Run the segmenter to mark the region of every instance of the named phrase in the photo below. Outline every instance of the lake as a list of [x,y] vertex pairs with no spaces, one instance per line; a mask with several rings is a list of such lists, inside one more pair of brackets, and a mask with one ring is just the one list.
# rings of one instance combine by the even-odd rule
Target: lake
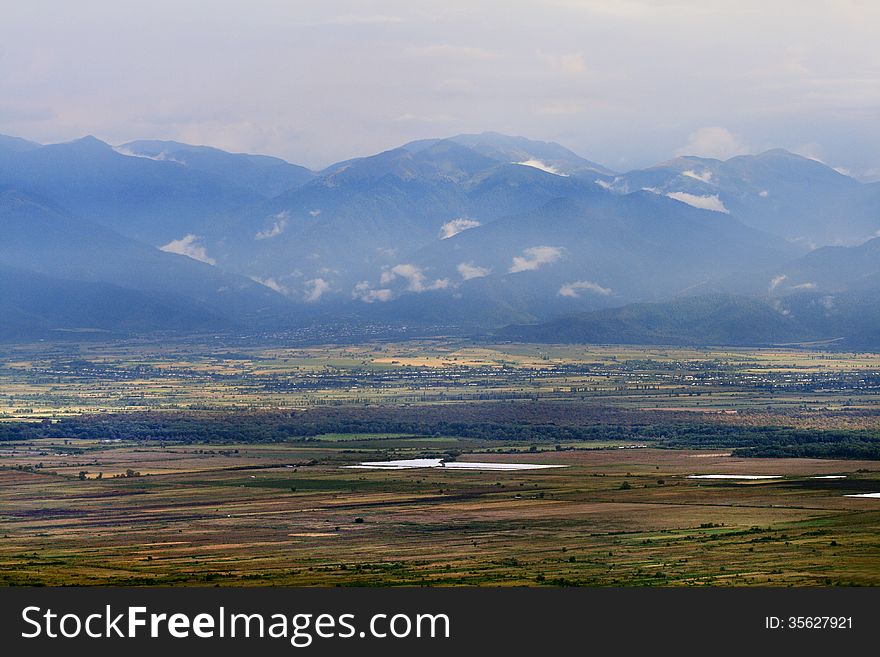
[[702,475],[688,475],[688,478],[693,479],[711,479],[734,480],[755,480],[778,479],[782,476],[770,475],[747,475],[725,474],[704,474]]
[[442,468],[452,470],[506,471],[546,469],[568,467],[564,465],[533,464],[527,463],[480,462],[448,461],[444,462],[442,458],[433,458],[429,459],[409,459],[373,462],[363,462],[359,464],[345,467],[363,469],[386,469],[393,470],[417,468]]

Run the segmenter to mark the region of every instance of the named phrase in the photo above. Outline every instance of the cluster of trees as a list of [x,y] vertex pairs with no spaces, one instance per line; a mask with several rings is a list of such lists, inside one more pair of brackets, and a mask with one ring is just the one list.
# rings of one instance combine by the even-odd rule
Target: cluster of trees
[[757,447],[741,448],[733,450],[734,456],[751,457],[780,458],[816,458],[874,460],[880,460],[880,439],[862,441],[856,440],[846,440],[834,443],[824,442],[818,442],[781,445],[777,444]]
[[427,436],[442,435],[487,440],[560,443],[588,440],[618,440],[651,441],[660,448],[735,448],[741,456],[807,456],[811,457],[880,459],[880,433],[868,430],[812,430],[770,426],[746,426],[665,416],[659,422],[656,414],[612,408],[550,402],[508,403],[489,403],[370,407],[322,407],[296,412],[147,412],[83,416],[39,423],[0,423],[0,441],[26,440],[35,438],[153,440],[181,443],[260,443],[305,440],[327,433],[392,433]]
[[367,434],[378,433],[455,436],[476,439],[533,442],[561,442],[577,440],[604,440],[622,438],[638,438],[643,435],[636,427],[619,425],[560,426],[551,423],[533,424],[481,421],[434,419],[420,420],[388,417],[342,418],[310,418],[294,419],[262,414],[206,415],[151,415],[141,414],[72,418],[65,419],[53,424],[0,425],[0,441],[25,440],[38,438],[156,440],[180,443],[262,443],[309,439],[322,434],[335,433]]
[[40,438],[120,439],[125,440],[165,440],[177,442],[277,442],[329,433],[400,433],[418,435],[449,435],[479,439],[499,439],[523,441],[605,439],[619,436],[624,432],[631,438],[640,418],[628,411],[566,403],[512,403],[499,402],[412,406],[352,407],[320,407],[298,412],[153,412],[106,414],[66,418],[53,422],[0,424],[0,440],[24,440]]

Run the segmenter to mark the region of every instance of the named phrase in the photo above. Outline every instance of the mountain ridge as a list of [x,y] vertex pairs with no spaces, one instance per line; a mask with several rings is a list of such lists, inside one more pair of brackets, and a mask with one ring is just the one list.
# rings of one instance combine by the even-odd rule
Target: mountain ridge
[[[809,328],[837,326],[822,304],[839,303],[843,309],[879,289],[880,185],[864,184],[814,160],[780,149],[722,160],[684,155],[643,169],[618,174],[555,143],[485,132],[421,140],[315,171],[275,158],[160,140],[136,140],[116,147],[91,136],[59,144],[42,145],[13,138],[0,139],[0,218],[6,230],[0,264],[58,281],[112,285],[172,304],[187,298],[194,309],[231,327],[257,324],[282,328],[318,317],[494,330],[509,324],[543,323],[579,313],[675,300],[697,322],[695,299],[714,294],[748,297],[755,302],[727,302],[728,313],[755,316],[756,327],[778,324],[794,334],[792,320],[766,315],[766,307],[796,303],[812,318]],[[30,282],[49,296],[46,280]]]

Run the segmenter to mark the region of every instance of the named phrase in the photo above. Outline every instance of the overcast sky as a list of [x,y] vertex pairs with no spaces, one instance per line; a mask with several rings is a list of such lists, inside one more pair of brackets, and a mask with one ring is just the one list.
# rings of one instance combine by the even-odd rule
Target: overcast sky
[[412,139],[491,130],[560,142],[586,157],[620,170],[647,165],[683,153],[722,157],[783,146],[860,175],[880,180],[880,4],[875,1],[698,0],[677,2],[628,0],[464,1],[170,1],[83,0],[76,2],[30,0],[5,4],[0,21],[0,132],[49,143],[92,134],[116,144],[136,138],[163,138],[276,155],[313,167],[393,147]]

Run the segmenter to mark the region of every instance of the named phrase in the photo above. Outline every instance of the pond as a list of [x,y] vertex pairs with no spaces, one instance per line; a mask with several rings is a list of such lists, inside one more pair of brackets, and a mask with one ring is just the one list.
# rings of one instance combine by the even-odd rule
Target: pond
[[535,464],[527,463],[483,462],[446,461],[440,458],[430,458],[428,459],[409,459],[373,462],[363,462],[359,464],[345,467],[363,469],[384,469],[393,470],[417,468],[442,468],[452,470],[506,471],[546,469],[568,467],[564,465]]
[[700,475],[688,475],[688,478],[693,479],[710,479],[733,480],[757,480],[778,479],[782,476],[772,475],[750,475],[728,474],[704,474]]

